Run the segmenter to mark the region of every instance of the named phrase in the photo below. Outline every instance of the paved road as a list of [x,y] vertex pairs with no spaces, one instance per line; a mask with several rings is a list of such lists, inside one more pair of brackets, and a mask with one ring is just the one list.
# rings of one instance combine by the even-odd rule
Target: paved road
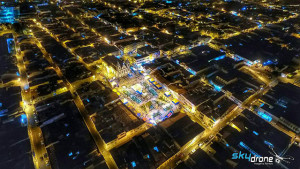
[[[21,92],[24,112],[26,113],[28,124],[28,130],[31,146],[33,156],[33,160],[35,168],[38,169],[42,168],[43,169],[51,169],[50,164],[48,167],[46,163],[50,161],[49,160],[48,155],[45,159],[44,155],[48,153],[43,142],[42,132],[40,128],[36,124],[34,115],[35,109],[31,102],[31,94],[30,89],[26,90],[24,89],[25,85],[29,87],[29,84],[25,65],[23,61],[23,57],[22,53],[17,53],[16,56],[17,60],[17,64],[20,74],[20,81],[22,90]],[[17,44],[16,47],[17,51],[19,51],[19,47]],[[13,37],[17,37],[15,33]]]
[[[261,95],[267,92],[267,91],[271,88],[267,87],[258,91],[252,95],[241,104],[233,109],[222,118],[216,123],[215,123],[211,129],[207,128],[201,133],[195,137],[181,148],[180,151],[164,163],[159,167],[160,169],[165,168],[173,168],[176,166],[176,162],[187,158],[189,153],[198,148],[200,143],[204,144],[208,144],[212,139],[210,138],[214,138],[219,131],[221,130],[230,122],[236,117],[247,107],[256,99]],[[202,144],[201,148],[205,148],[203,146]]]
[[[54,68],[59,77],[64,80],[65,85],[71,93],[73,97],[75,103],[87,127],[94,140],[99,151],[103,156],[107,164],[110,169],[117,169],[118,167],[110,153],[107,149],[105,142],[101,137],[99,133],[91,119],[87,110],[86,110],[82,101],[76,92],[75,88],[72,85],[63,75],[59,67],[54,63],[52,59],[46,51],[41,45],[41,43],[38,43],[38,47],[42,48],[43,55],[47,57],[47,59]],[[37,24],[41,29],[47,30],[45,31],[50,34],[51,36],[50,31],[45,27],[43,27],[41,23]],[[56,39],[57,41],[57,38],[53,38]],[[52,35],[52,36],[56,36],[54,35]]]
[[127,142],[131,141],[132,138],[141,134],[148,130],[152,125],[145,122],[146,123],[144,123],[138,127],[127,132],[125,136],[119,139],[118,138],[108,143],[107,144],[107,149],[110,150],[114,148],[116,148],[122,146],[122,145],[127,143]]
[[210,142],[220,130],[227,125],[227,123],[231,121],[242,112],[242,111],[243,110],[238,107],[237,107],[230,112],[222,119],[217,123],[210,129],[207,129],[195,137],[182,147],[181,148],[179,152],[169,159],[159,167],[159,169],[168,168],[166,169],[173,168],[176,166],[176,162],[180,160],[186,159],[191,152],[195,149],[199,148],[199,144],[202,144],[201,147]]

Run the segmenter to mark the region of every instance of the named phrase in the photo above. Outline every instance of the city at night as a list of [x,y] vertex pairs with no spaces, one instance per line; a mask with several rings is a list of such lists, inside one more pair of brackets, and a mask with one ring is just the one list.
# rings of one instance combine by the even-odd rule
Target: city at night
[[0,169],[300,169],[300,0],[73,0],[0,0]]

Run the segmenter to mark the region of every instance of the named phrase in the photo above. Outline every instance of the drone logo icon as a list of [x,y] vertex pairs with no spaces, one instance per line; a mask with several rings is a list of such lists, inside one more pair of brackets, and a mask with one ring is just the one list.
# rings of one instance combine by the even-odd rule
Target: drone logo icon
[[289,156],[282,156],[276,153],[273,148],[270,147],[270,149],[273,151],[269,153],[275,157],[275,162],[279,164],[281,161],[288,163],[290,163],[289,159],[290,160],[294,160],[294,158],[293,157],[288,155]]

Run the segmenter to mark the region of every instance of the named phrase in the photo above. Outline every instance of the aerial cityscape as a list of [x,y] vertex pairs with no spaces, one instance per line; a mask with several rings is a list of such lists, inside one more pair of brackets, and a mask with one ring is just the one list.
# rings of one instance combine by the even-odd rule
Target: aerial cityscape
[[300,169],[300,0],[82,0],[0,0],[0,169],[253,169]]

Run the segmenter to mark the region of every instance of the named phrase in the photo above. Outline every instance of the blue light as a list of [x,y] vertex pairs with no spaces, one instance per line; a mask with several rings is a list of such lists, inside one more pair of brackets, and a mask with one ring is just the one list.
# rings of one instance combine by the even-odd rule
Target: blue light
[[11,46],[11,42],[14,40],[12,38],[8,38],[7,41],[8,52],[11,53],[11,49],[12,51]]
[[258,115],[265,120],[269,122],[273,121],[272,120],[272,117],[262,112],[258,111]]
[[229,147],[229,144],[226,144],[227,147]]
[[274,148],[274,145],[271,143],[265,140],[264,143],[269,146],[269,147]]
[[68,133],[66,134],[67,138],[70,134]]
[[245,144],[246,143],[241,142],[238,144],[243,148],[247,150],[253,155],[258,156],[256,157],[261,157],[261,156],[249,147]]
[[0,23],[10,23],[12,24],[16,21],[15,20],[16,15],[14,11],[14,7],[4,7],[4,6],[2,7],[1,5],[0,10]]
[[254,134],[258,136],[260,134],[255,131],[253,131]]
[[6,114],[3,114],[7,111],[3,110],[0,110],[0,117],[4,116]]
[[172,103],[176,105],[180,104],[178,103],[180,102],[176,102],[176,104],[172,99]]
[[250,66],[254,64],[253,63],[249,61],[247,61],[246,64]]
[[136,13],[132,13],[132,17],[133,16],[139,15]]
[[258,28],[261,28],[263,26],[260,24],[258,24]]
[[171,94],[167,94],[165,93],[163,94],[167,97],[171,96]]
[[89,103],[90,103],[90,101],[87,97],[86,101]]
[[153,149],[157,152],[159,152],[159,150],[156,145]]
[[244,7],[243,6],[242,11],[244,11],[248,8]]
[[98,18],[103,14],[101,13],[96,16],[93,18]]
[[24,124],[26,123],[27,119],[26,114],[22,114],[21,117],[21,123]]
[[147,156],[148,160],[150,157],[148,153]]
[[264,61],[263,66],[265,66],[273,64],[273,61],[269,60],[265,62]]
[[214,89],[219,92],[220,91],[222,90],[222,86],[217,85],[210,80],[209,81],[212,86],[213,84]]
[[220,86],[214,85],[215,90],[217,91],[221,91],[222,88]]
[[[216,60],[216,61],[224,59],[226,56],[227,55],[224,55],[217,57],[212,60]],[[210,59],[209,63],[211,61]]]
[[67,155],[72,156],[74,154],[71,152]]
[[280,99],[275,103],[284,108],[288,108],[287,107],[288,102],[284,99]]
[[133,168],[137,166],[136,165],[135,161],[132,161],[131,164]]
[[29,89],[29,85],[28,84],[24,86],[24,90],[28,90]]
[[187,69],[191,74],[196,75],[196,72],[193,70],[189,68]]
[[242,142],[238,143],[243,147],[246,145]]
[[19,78],[20,75],[19,72],[16,72],[16,74]]

